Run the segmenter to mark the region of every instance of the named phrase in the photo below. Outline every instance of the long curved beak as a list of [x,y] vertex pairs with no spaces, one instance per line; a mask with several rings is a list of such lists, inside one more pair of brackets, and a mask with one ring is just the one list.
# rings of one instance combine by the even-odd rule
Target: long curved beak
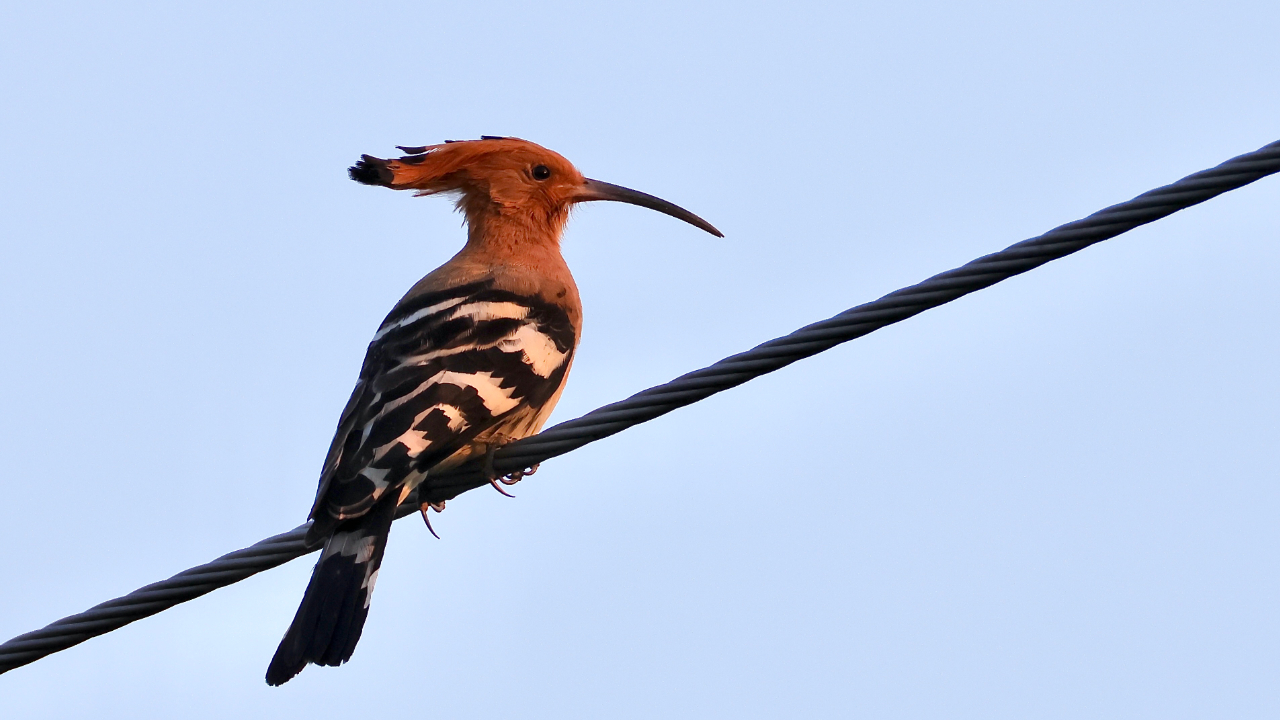
[[601,200],[623,202],[651,209],[684,221],[718,237],[724,237],[722,233],[709,223],[696,215],[674,204],[652,195],[609,183],[586,178],[582,188],[575,196],[575,202],[597,201]]

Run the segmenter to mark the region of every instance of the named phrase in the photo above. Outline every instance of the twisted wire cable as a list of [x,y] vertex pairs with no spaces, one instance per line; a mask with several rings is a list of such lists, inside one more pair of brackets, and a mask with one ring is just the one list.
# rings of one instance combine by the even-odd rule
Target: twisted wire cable
[[[591,412],[499,449],[493,456],[493,469],[501,475],[523,470],[796,362],[1035,268],[1280,171],[1280,144],[1279,140],[1264,147],[1050,231],[839,314]],[[8,671],[312,552],[302,543],[308,524],[255,544],[12,639],[0,645],[0,673]],[[399,518],[415,511],[420,502],[445,500],[490,482],[475,465],[429,477],[398,511]]]

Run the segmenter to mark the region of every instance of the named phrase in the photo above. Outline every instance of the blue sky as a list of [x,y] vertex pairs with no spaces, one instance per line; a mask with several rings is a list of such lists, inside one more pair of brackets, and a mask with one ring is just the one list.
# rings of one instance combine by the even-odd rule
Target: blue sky
[[[716,223],[724,240],[639,208],[595,203],[575,213],[564,247],[586,302],[585,338],[555,420],[562,420],[1280,138],[1280,6],[1265,2],[632,4],[222,3],[193,8],[170,4],[47,2],[6,7],[0,27],[0,147],[4,155],[0,313],[0,451],[7,505],[0,636],[14,636],[295,525],[306,518],[320,462],[372,331],[406,288],[461,247],[460,219],[445,202],[355,185],[344,170],[360,154],[483,134],[518,135],[560,151],[588,175],[663,196]],[[505,499],[486,489],[459,497],[436,522],[438,542],[414,519],[396,525],[362,644],[347,667],[308,670],[284,688],[268,689],[261,676],[303,590],[312,561],[300,560],[0,677],[0,716],[25,718],[310,717],[360,712],[456,718],[847,717],[1258,717],[1280,712],[1280,536],[1279,427],[1280,183],[1274,177],[552,462]]]

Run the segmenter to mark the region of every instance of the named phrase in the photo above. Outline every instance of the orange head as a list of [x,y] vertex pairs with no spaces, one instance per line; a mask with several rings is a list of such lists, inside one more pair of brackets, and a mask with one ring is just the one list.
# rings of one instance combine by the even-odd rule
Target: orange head
[[464,214],[473,234],[502,229],[528,236],[558,240],[573,205],[584,201],[609,200],[639,205],[676,217],[720,237],[721,233],[701,218],[671,203],[651,195],[584,177],[570,162],[557,153],[533,143],[516,138],[486,136],[474,141],[453,141],[431,146],[398,148],[409,155],[388,161],[366,155],[348,171],[352,179],[365,184],[417,190],[419,195],[445,193],[458,195],[457,205]]

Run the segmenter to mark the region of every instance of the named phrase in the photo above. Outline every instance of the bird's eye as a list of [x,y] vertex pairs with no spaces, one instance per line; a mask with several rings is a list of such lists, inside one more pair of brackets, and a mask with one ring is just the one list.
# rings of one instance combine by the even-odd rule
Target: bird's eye
[[544,165],[537,165],[532,170],[532,174],[533,178],[540,181],[548,179],[551,175],[550,169]]

